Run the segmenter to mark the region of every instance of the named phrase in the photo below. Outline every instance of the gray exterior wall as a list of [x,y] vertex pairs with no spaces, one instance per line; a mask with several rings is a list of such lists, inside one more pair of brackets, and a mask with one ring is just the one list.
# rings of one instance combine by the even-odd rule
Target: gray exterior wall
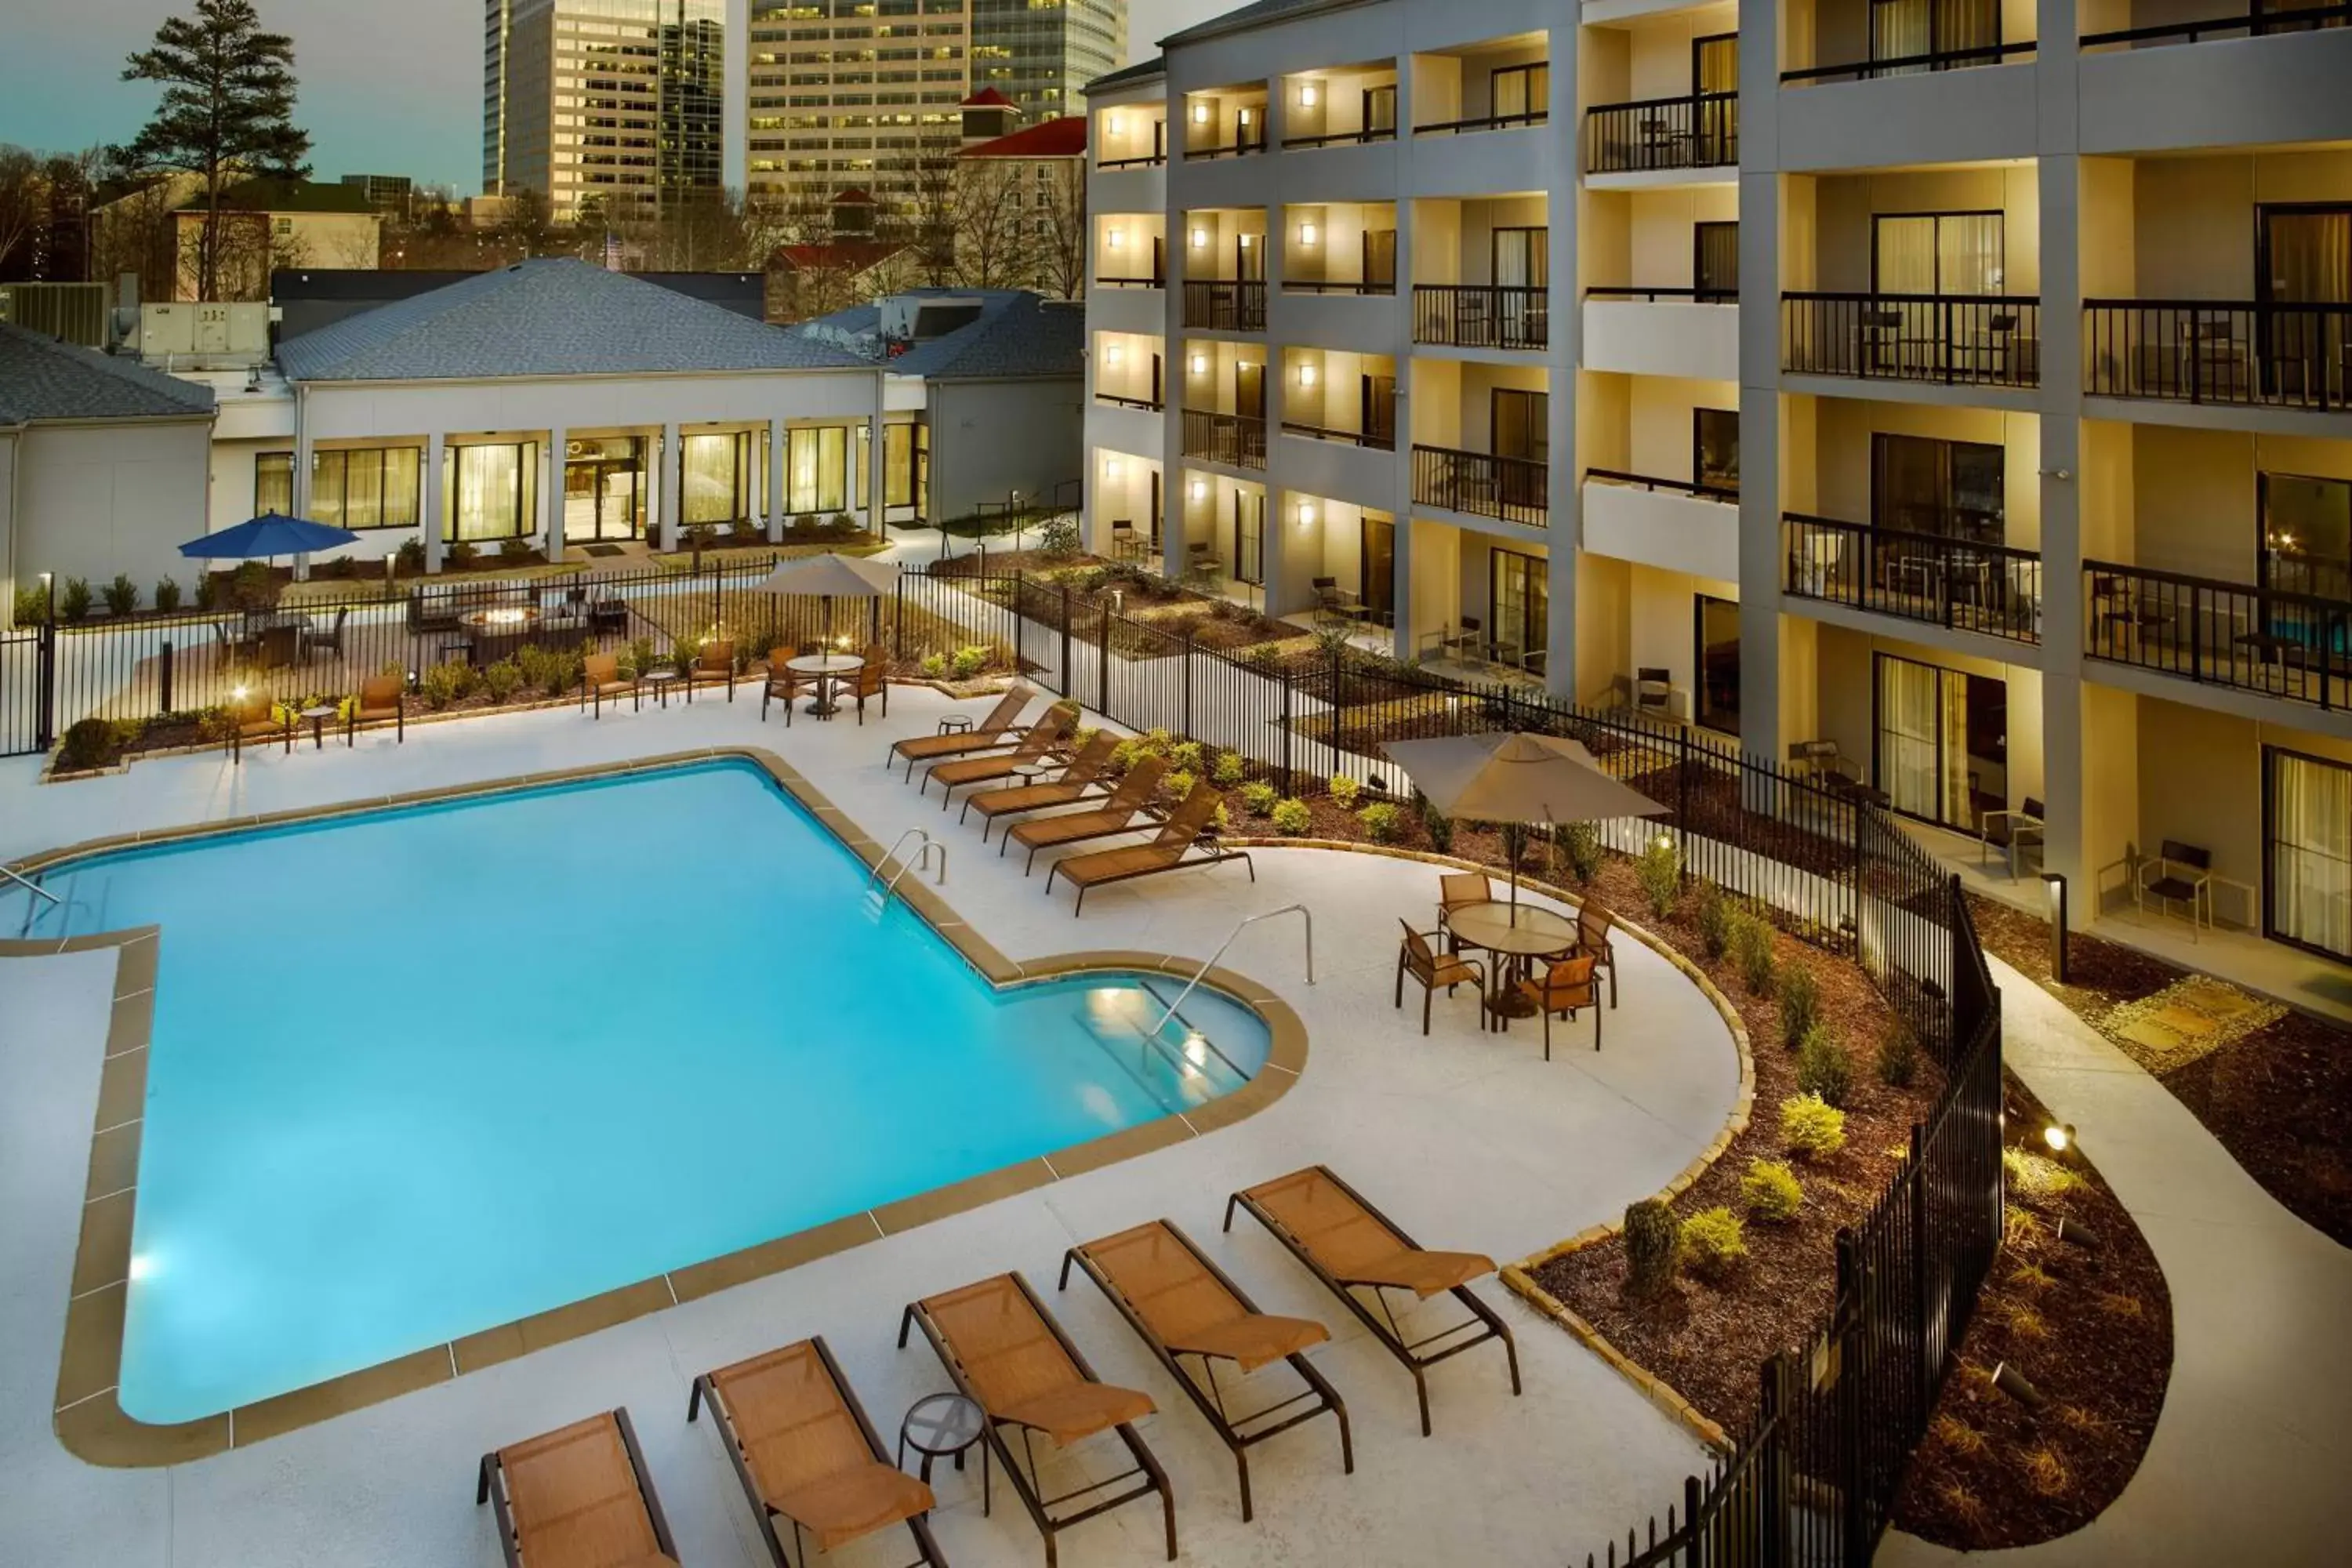
[[14,472],[7,475],[15,516],[0,515],[0,541],[8,546],[7,567],[15,582],[31,583],[41,571],[53,572],[60,586],[70,577],[85,578],[94,588],[121,573],[128,574],[146,596],[160,577],[170,574],[188,589],[201,568],[178,553],[178,546],[208,531],[207,506],[212,417],[209,414],[181,420],[35,424],[16,437]]
[[1052,498],[1058,485],[1075,504],[1083,472],[1084,378],[1076,377],[1004,381],[929,381],[927,416],[930,426],[930,518],[935,521],[969,515],[982,502],[1003,503],[1016,488],[1024,498]]

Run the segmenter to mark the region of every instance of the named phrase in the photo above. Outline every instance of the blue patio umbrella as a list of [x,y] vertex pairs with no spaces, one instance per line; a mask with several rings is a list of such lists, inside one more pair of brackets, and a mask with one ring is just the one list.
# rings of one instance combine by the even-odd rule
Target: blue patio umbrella
[[180,545],[182,555],[200,559],[259,559],[320,552],[357,541],[358,535],[342,528],[271,512]]

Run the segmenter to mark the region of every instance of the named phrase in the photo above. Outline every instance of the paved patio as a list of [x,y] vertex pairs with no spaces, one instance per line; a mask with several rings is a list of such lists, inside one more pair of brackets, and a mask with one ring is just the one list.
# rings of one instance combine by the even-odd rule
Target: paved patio
[[[1076,921],[1068,904],[887,773],[881,759],[891,737],[930,731],[943,700],[900,688],[887,723],[760,724],[755,699],[589,719],[552,710],[365,736],[357,750],[157,759],[105,780],[36,788],[31,761],[0,763],[0,858],[90,837],[719,744],[761,743],[781,752],[879,842],[921,825],[951,846],[945,898],[1015,960],[1080,946],[1206,956],[1242,916],[1301,900],[1315,911],[1318,984],[1305,984],[1295,921],[1252,927],[1225,960],[1298,1009],[1311,1040],[1307,1069],[1290,1095],[1239,1125],[214,1458],[159,1471],[92,1469],[59,1448],[47,1425],[115,957],[111,952],[0,962],[0,1245],[12,1266],[0,1279],[0,1563],[491,1565],[499,1559],[488,1513],[472,1507],[471,1460],[481,1450],[617,1404],[631,1406],[688,1568],[766,1562],[716,1436],[682,1420],[692,1373],[812,1332],[824,1332],[886,1431],[913,1399],[947,1384],[927,1348],[891,1349],[899,1309],[911,1298],[1014,1267],[1040,1286],[1103,1376],[1151,1392],[1161,1410],[1142,1430],[1172,1475],[1184,1556],[1219,1563],[1554,1563],[1594,1546],[1677,1494],[1700,1449],[1618,1377],[1490,1280],[1478,1288],[1517,1332],[1528,1394],[1509,1399],[1498,1354],[1472,1352],[1432,1374],[1434,1437],[1419,1437],[1410,1382],[1262,1231],[1216,1232],[1223,1194],[1317,1159],[1339,1166],[1424,1242],[1515,1258],[1607,1217],[1666,1184],[1721,1128],[1738,1075],[1729,1034],[1707,1000],[1656,954],[1621,942],[1624,998],[1598,1056],[1580,1044],[1542,1063],[1532,1029],[1482,1035],[1468,1000],[1441,1001],[1429,1040],[1389,1000],[1399,915],[1429,922],[1435,873],[1414,862],[1307,850],[1260,851],[1255,886],[1234,866],[1103,890]],[[1050,1280],[1066,1247],[1163,1214],[1185,1227],[1270,1310],[1318,1317],[1336,1336],[1313,1356],[1349,1402],[1359,1471],[1342,1478],[1328,1434],[1314,1423],[1256,1451],[1257,1522],[1241,1524],[1229,1458],[1099,1293],[1082,1282],[1053,1298]],[[956,1563],[1035,1564],[1041,1542],[1011,1500],[982,1520],[974,1477],[941,1472],[939,1538]],[[1072,1531],[1063,1549],[1079,1565],[1159,1562],[1156,1516],[1136,1507]],[[886,1534],[836,1554],[851,1564],[902,1561],[903,1537]]]

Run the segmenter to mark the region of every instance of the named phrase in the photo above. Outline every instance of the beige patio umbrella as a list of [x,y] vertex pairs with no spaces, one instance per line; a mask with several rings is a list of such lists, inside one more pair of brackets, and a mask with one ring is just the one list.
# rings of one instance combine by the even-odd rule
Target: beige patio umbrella
[[1606,773],[1587,749],[1576,741],[1532,733],[1489,733],[1388,742],[1382,750],[1402,768],[1421,793],[1448,816],[1502,824],[1510,862],[1511,903],[1516,908],[1517,862],[1528,827],[1663,814],[1667,808]]
[[778,563],[769,576],[754,586],[754,591],[774,595],[817,596],[822,600],[823,637],[830,640],[834,599],[843,597],[874,599],[896,593],[900,574],[898,564],[828,552]]

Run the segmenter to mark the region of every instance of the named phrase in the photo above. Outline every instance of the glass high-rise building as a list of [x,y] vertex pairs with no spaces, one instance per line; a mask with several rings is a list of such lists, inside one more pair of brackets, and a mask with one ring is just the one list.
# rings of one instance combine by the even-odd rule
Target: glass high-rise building
[[972,24],[971,90],[992,86],[1012,99],[1030,122],[1082,112],[1081,95],[1086,83],[1118,68],[1126,59],[1127,0],[970,0]]
[[615,215],[650,215],[690,194],[720,190],[724,175],[724,0],[486,0],[509,8],[503,36],[488,63],[502,79],[497,105],[486,114],[486,184],[495,152],[497,191],[541,194],[557,221],[569,221],[591,202]]

